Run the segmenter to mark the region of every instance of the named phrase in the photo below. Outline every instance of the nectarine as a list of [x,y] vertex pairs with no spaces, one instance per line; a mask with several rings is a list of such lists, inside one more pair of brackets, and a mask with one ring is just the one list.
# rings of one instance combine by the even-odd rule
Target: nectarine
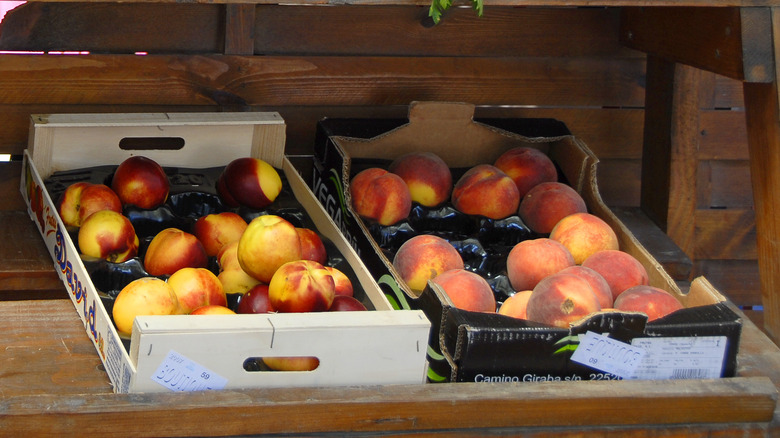
[[238,213],[229,212],[214,213],[203,216],[197,219],[193,225],[193,233],[202,244],[208,256],[216,256],[220,250],[224,245],[238,240],[241,236],[247,227],[247,223]]
[[145,209],[153,209],[163,204],[167,199],[170,188],[170,184],[164,170],[156,161],[144,156],[132,156],[120,163],[111,179],[111,187],[123,204],[129,204]]
[[104,259],[110,262],[121,263],[131,259],[137,255],[140,241],[130,220],[121,214],[111,210],[102,210],[92,214],[82,223],[78,233],[79,250],[84,255]]
[[298,260],[283,264],[274,274],[268,286],[269,299],[272,306],[277,312],[302,312],[327,311],[332,304],[335,294],[335,284],[330,272],[319,263],[309,260]]
[[261,159],[250,157],[243,157],[231,161],[224,169],[218,178],[216,188],[219,195],[225,204],[231,207],[244,206],[255,209],[261,209],[271,204],[278,196],[282,189],[282,180],[277,170],[267,162]]
[[251,220],[247,228],[239,240],[237,250],[237,258],[242,269],[247,273],[261,282],[268,284],[278,268],[288,262],[302,259],[301,242],[295,226],[280,216],[268,214],[259,216]]
[[132,281],[121,290],[113,303],[112,316],[119,334],[130,335],[135,317],[141,315],[172,315],[178,313],[179,305],[176,295],[172,287],[164,280],[154,277],[144,277]]
[[179,270],[186,267],[205,268],[208,264],[208,257],[202,244],[194,235],[183,231],[177,228],[170,227],[162,230],[154,236],[148,247],[144,256],[144,267],[149,274],[155,276],[170,275]]

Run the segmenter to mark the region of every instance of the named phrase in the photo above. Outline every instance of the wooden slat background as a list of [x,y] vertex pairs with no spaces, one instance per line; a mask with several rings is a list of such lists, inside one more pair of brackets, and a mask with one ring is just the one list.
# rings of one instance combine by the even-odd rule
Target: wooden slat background
[[[253,36],[232,35],[226,44],[226,22],[240,22],[253,14],[229,15],[226,4],[30,3],[9,13],[0,30],[0,50],[39,52],[0,55],[0,153],[21,154],[26,145],[29,113],[73,112],[226,111],[279,111],[288,123],[288,154],[311,156],[317,119],[325,117],[404,117],[407,104],[414,100],[468,101],[477,105],[477,117],[553,117],[561,120],[600,157],[599,185],[606,204],[616,206],[639,206],[646,56],[619,44],[620,12],[614,8],[571,7],[559,8],[487,7],[481,19],[469,8],[453,8],[439,26],[429,26],[426,6],[374,6],[348,7],[256,5]],[[761,303],[757,277],[755,237],[741,82],[702,72],[695,218],[694,275],[704,274],[737,304],[751,309]],[[82,55],[45,54],[54,51],[90,52]]]

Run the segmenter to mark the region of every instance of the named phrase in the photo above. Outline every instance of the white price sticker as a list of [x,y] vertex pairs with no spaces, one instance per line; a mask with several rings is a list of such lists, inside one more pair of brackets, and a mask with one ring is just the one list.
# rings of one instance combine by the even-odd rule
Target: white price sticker
[[641,348],[589,331],[585,334],[580,336],[580,344],[574,352],[571,359],[574,361],[606,373],[613,374],[621,378],[628,379],[633,376],[635,370],[642,360],[645,353]]
[[196,363],[175,351],[171,350],[151,377],[152,380],[172,391],[185,391],[216,390],[223,389],[227,383],[227,379],[214,373],[206,368]]
[[635,379],[705,379],[721,377],[727,341],[726,336],[703,336],[701,337],[670,337],[636,338],[632,341],[632,346],[646,350],[645,357],[636,370]]

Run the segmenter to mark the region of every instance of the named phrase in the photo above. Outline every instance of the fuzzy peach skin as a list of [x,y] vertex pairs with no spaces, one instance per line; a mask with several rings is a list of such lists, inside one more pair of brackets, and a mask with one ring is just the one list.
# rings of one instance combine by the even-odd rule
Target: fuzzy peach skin
[[216,188],[219,195],[225,204],[231,207],[245,206],[250,208],[261,209],[271,204],[278,196],[282,189],[282,180],[277,170],[264,160],[251,157],[243,157],[231,161],[225,168],[218,178]]
[[195,268],[185,267],[175,272],[168,278],[167,282],[173,288],[178,300],[180,307],[179,313],[183,314],[187,314],[191,312],[195,309],[207,305],[216,305],[227,306],[227,299],[222,284],[217,276],[209,270],[205,268]]
[[410,192],[412,201],[427,207],[434,207],[442,204],[450,198],[453,182],[451,171],[445,161],[437,155],[431,152],[411,152],[397,158],[388,166],[388,171],[401,177],[406,183]]
[[112,316],[119,334],[130,335],[135,317],[141,315],[170,315],[177,314],[179,310],[179,304],[173,288],[165,281],[156,277],[144,277],[132,281],[123,288],[116,297],[112,309]]
[[639,285],[630,288],[623,292],[615,301],[615,308],[622,311],[634,311],[643,313],[648,315],[648,322],[665,316],[675,311],[683,308],[683,306],[676,298],[666,291],[662,289],[647,285]]
[[583,261],[582,266],[592,269],[602,275],[608,284],[614,300],[627,289],[637,285],[649,285],[649,276],[645,267],[633,256],[623,251],[615,250],[605,250],[596,252]]
[[335,283],[331,274],[319,263],[309,260],[299,260],[286,263],[275,272],[268,286],[269,301],[274,309],[279,312],[313,312],[328,311],[335,297]]
[[352,207],[359,216],[375,221],[381,225],[392,225],[408,217],[411,210],[411,194],[407,185],[401,177],[380,168],[368,168],[355,175],[350,182],[350,192]]
[[58,210],[64,224],[68,226],[80,227],[84,220],[90,215],[95,212],[103,210],[111,210],[121,214],[122,210],[122,204],[120,200],[110,187],[103,184],[94,184],[86,182],[77,182],[67,187],[58,204]]
[[599,251],[608,250],[618,250],[619,246],[616,234],[608,224],[600,218],[589,213],[575,213],[561,219],[555,226],[550,234],[550,238],[563,244],[570,252],[574,258],[575,264],[581,264],[591,255]]
[[301,244],[302,253],[301,258],[315,261],[321,264],[327,263],[328,257],[327,250],[320,236],[312,229],[299,227],[295,229],[298,234]]
[[145,209],[153,209],[163,204],[167,199],[169,192],[170,184],[163,169],[155,160],[142,156],[133,156],[124,160],[116,169],[111,181],[111,187],[125,206],[129,204]]
[[611,289],[608,283],[604,277],[596,271],[590,268],[580,265],[574,265],[559,271],[562,273],[569,273],[580,277],[588,282],[599,301],[600,306],[604,309],[611,308],[614,302]]
[[122,263],[136,256],[140,241],[130,220],[121,214],[111,210],[102,210],[92,214],[82,223],[78,233],[78,241],[80,253],[86,256],[101,258],[114,263]]
[[532,289],[546,276],[551,275],[575,264],[572,255],[565,246],[554,240],[547,238],[540,238],[521,241],[514,246],[507,256],[507,276],[513,289],[517,291]]
[[196,236],[176,228],[171,227],[162,230],[156,234],[150,243],[144,256],[144,267],[149,274],[155,276],[171,275],[178,270],[186,267],[205,268],[208,264],[208,257],[204,248]]
[[566,216],[574,213],[587,212],[587,207],[582,197],[572,188],[565,184],[557,182],[546,182],[531,188],[522,199],[518,211],[519,216],[532,231],[542,234],[549,234],[557,223]]
[[601,310],[598,300],[587,281],[575,275],[563,273],[556,273],[541,280],[534,289],[527,304],[527,319],[560,328],[568,328],[571,323],[575,322],[592,313]]
[[519,192],[513,180],[503,172],[494,166],[487,164],[479,164],[466,171],[455,184],[453,188],[451,199],[454,208],[465,214],[484,216],[493,219],[502,219],[517,213],[520,200]]
[[546,182],[554,182],[558,180],[557,169],[551,159],[543,151],[529,147],[516,147],[504,152],[494,163],[493,165],[508,175],[515,183],[518,189],[521,199],[536,185]]
[[406,241],[400,246],[393,259],[392,264],[402,279],[413,292],[421,292],[426,286],[429,280],[450,269],[464,269],[464,263],[460,254],[451,244],[441,237],[430,235],[418,235]]
[[453,303],[456,308],[477,312],[496,312],[496,301],[491,287],[483,277],[473,272],[462,269],[453,269],[444,272],[433,278],[431,282],[440,286]]
[[269,284],[276,270],[288,262],[302,259],[302,251],[300,239],[295,226],[280,216],[270,214],[258,216],[252,220],[239,240],[237,250],[237,258],[242,269],[248,274],[263,283]]
[[531,290],[525,290],[523,291],[519,291],[514,294],[505,300],[499,308],[497,313],[508,316],[520,319],[527,319],[527,303],[533,291]]
[[205,215],[197,219],[193,225],[192,229],[193,233],[203,245],[208,256],[216,256],[222,247],[227,244],[239,240],[241,236],[247,227],[247,223],[239,214],[232,212],[222,212]]

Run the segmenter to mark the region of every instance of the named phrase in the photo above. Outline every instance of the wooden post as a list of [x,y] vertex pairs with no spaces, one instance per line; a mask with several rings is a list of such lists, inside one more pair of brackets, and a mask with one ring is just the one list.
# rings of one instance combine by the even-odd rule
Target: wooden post
[[226,4],[225,29],[225,46],[224,53],[227,55],[254,55],[254,46],[255,4]]

